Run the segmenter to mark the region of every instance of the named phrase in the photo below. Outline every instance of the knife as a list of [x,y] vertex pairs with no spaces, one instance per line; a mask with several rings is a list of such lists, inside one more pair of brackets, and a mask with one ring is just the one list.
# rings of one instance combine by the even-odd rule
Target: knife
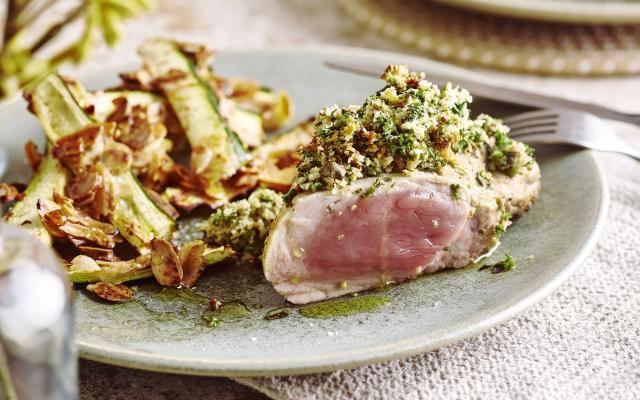
[[[440,85],[450,81],[468,90],[473,96],[531,107],[542,108],[554,107],[584,111],[600,117],[640,125],[640,114],[620,112],[607,107],[590,103],[577,101],[515,89],[486,84],[474,79],[465,78],[462,74],[444,74],[433,71],[428,74],[428,80]],[[379,67],[329,61],[325,61],[324,65],[331,69],[363,76],[379,78],[387,65]]]

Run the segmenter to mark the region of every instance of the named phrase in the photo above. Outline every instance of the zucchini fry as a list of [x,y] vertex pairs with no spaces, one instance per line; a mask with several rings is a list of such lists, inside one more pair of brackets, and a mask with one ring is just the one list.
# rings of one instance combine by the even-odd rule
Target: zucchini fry
[[238,135],[227,126],[219,110],[219,99],[211,88],[198,73],[194,64],[180,49],[176,42],[160,39],[147,39],[137,50],[143,57],[149,72],[165,93],[185,132],[192,149],[191,168],[201,178],[204,191],[207,195],[215,199],[220,199],[226,196],[222,181],[232,176],[242,164],[250,159]]
[[254,163],[258,168],[258,184],[282,192],[288,191],[292,184],[296,176],[297,172],[296,165],[299,160],[298,150],[310,143],[312,139],[314,130],[313,120],[309,120],[302,123],[281,134],[274,137],[257,148],[253,151]]
[[24,198],[13,205],[5,217],[7,222],[22,227],[42,241],[46,246],[51,246],[52,242],[52,238],[42,222],[37,210],[37,203],[39,199],[43,199],[52,200],[54,191],[59,190],[65,186],[68,176],[64,167],[51,154],[47,154],[42,161],[35,174],[26,189]]
[[[132,260],[111,262],[95,261],[89,257],[85,256],[77,256],[72,262],[67,272],[69,280],[74,283],[84,283],[105,282],[117,284],[129,281],[144,279],[153,277],[150,255],[142,255]],[[214,248],[208,247],[204,250],[203,257],[206,265],[211,265],[219,263],[235,256],[235,252],[228,247],[218,247]]]
[[148,106],[155,103],[163,103],[164,99],[161,97],[152,93],[140,91],[121,91],[102,91],[91,93],[88,95],[95,108],[93,118],[100,122],[104,122],[110,114],[116,110],[116,107],[113,101],[119,98],[125,98],[130,106]]
[[148,278],[153,276],[150,265],[150,255],[143,255],[131,260],[108,262],[96,261],[89,257],[84,255],[75,257],[67,271],[67,275],[70,281],[74,283],[84,283],[105,282],[117,284],[128,281],[137,280]]
[[263,143],[265,136],[265,132],[262,125],[262,120],[259,114],[241,109],[236,107],[227,117],[227,121],[230,128],[238,134],[238,135],[246,147],[253,148],[258,146]]
[[[275,91],[255,81],[241,78],[226,78],[212,74],[209,81],[213,86],[219,88],[234,103],[236,110],[254,113],[260,118],[261,126],[266,132],[274,132],[285,126],[289,122],[293,116],[293,105],[289,96],[285,91]],[[238,130],[240,136],[244,141],[244,138]]]

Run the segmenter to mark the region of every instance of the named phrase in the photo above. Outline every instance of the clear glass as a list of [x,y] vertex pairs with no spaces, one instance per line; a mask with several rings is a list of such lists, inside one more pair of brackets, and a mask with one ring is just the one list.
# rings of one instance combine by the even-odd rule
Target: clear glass
[[0,399],[12,399],[64,400],[77,398],[77,366],[76,353],[73,343],[73,327],[70,303],[71,289],[57,256],[37,239],[19,228],[8,224],[0,224]]

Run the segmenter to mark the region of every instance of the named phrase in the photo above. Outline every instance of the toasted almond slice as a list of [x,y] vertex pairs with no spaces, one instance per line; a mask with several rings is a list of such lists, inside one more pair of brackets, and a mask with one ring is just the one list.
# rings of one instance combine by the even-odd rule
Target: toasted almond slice
[[95,191],[91,191],[93,192],[89,192],[86,196],[74,199],[74,205],[78,207],[79,208],[92,208],[92,207],[95,203],[97,192]]
[[51,235],[58,237],[66,237],[65,233],[58,228],[65,223],[67,219],[65,214],[61,207],[56,203],[52,201],[44,199],[39,199],[36,204],[37,211],[44,225]]
[[107,168],[108,168],[113,175],[120,175],[126,172],[131,168],[133,157],[132,151],[127,145],[113,141],[109,141],[103,153],[102,160]]
[[182,53],[191,59],[194,63],[197,68],[201,68],[208,69],[215,57],[215,52],[209,49],[205,46],[200,44],[183,42],[178,44]]
[[128,102],[127,98],[123,96],[124,97],[118,97],[112,100],[114,106],[114,110],[106,119],[107,121],[114,122],[119,122],[126,119],[128,106]]
[[106,234],[112,236],[117,235],[118,231],[112,224],[106,222],[102,222],[87,215],[74,208],[73,204],[71,200],[58,193],[54,193],[54,200],[65,212],[68,217],[75,222],[79,223],[86,226],[101,230]]
[[226,199],[217,200],[209,198],[209,197],[198,192],[191,192],[180,188],[170,187],[165,190],[163,195],[173,205],[186,212],[190,212],[201,206],[207,206],[213,209],[215,209],[228,202]]
[[172,217],[173,219],[177,219],[180,215],[178,211],[174,208],[168,200],[156,192],[150,189],[146,188],[145,187],[145,191],[150,199],[152,200],[154,204],[168,215]]
[[116,243],[112,236],[102,231],[91,226],[87,226],[69,221],[59,226],[59,229],[70,237],[88,241],[96,244],[101,247],[108,248],[114,248]]
[[154,276],[160,285],[175,287],[179,286],[183,277],[183,270],[178,256],[170,243],[163,239],[156,238],[151,241],[151,246],[152,252],[151,261],[152,271]]
[[206,247],[205,243],[199,240],[197,240],[185,244],[180,247],[178,254],[183,270],[183,274],[182,283],[188,287],[192,287],[200,277],[206,268],[206,263],[203,255]]
[[109,249],[105,248],[90,246],[78,246],[78,250],[79,250],[81,254],[88,256],[94,259],[103,261],[107,261],[111,262],[115,260],[115,257],[113,249]]
[[216,155],[214,153],[213,149],[201,145],[192,146],[191,160],[190,161],[191,169],[195,174],[199,175],[206,171],[209,166]]
[[39,153],[37,145],[33,141],[29,140],[25,145],[24,149],[26,158],[29,165],[34,172],[37,170],[42,160],[43,155]]
[[293,166],[297,165],[301,159],[301,154],[297,151],[289,151],[279,156],[276,161],[276,166],[280,169],[284,169]]
[[45,199],[39,199],[37,202],[37,210],[41,217],[45,214],[55,210],[58,210],[62,209],[61,205],[54,201]]
[[130,275],[138,273],[151,268],[151,256],[148,254],[143,254],[133,259],[122,261],[115,261],[111,262],[98,260],[97,263],[101,268],[104,274],[101,278],[103,281],[118,282]]
[[75,209],[69,199],[59,194],[54,193],[54,201],[39,199],[36,206],[37,211],[41,218],[44,225],[47,229],[54,237],[67,238],[70,242],[76,246],[84,246],[89,242],[105,248],[113,248],[119,242],[118,231],[113,225],[99,221],[88,216]]
[[257,186],[259,178],[259,170],[250,165],[245,165],[238,170],[233,176],[223,182],[225,193],[225,198],[230,201],[249,192]]
[[89,212],[93,217],[101,219],[108,217],[112,213],[116,206],[118,194],[118,187],[115,183],[114,179],[109,170],[102,165],[98,165],[97,167],[101,181],[101,186],[97,189],[94,202],[89,207]]
[[103,125],[93,125],[70,135],[64,137],[57,141],[53,148],[53,153],[54,157],[61,161],[75,173],[80,173],[86,168],[95,164],[101,158],[104,148],[105,139],[104,134],[105,129]]
[[78,248],[76,247],[84,246],[89,244],[89,241],[82,238],[68,237],[69,242],[75,247]]
[[189,169],[184,166],[180,164],[175,164],[174,168],[174,172],[176,176],[176,179],[180,187],[186,191],[190,192],[194,192],[200,189],[199,183],[196,175],[192,173]]
[[122,88],[129,90],[151,91],[154,89],[152,85],[152,80],[151,76],[147,70],[141,69],[136,71],[130,72],[124,72],[119,74],[122,81]]
[[87,290],[95,294],[99,297],[106,300],[114,302],[122,302],[127,301],[133,298],[133,292],[126,286],[122,284],[116,284],[105,282],[96,282],[98,283],[86,285]]
[[19,200],[24,196],[19,189],[15,186],[10,184],[4,183],[0,183],[0,203],[4,203]]
[[95,197],[95,192],[101,184],[101,178],[93,171],[90,170],[72,177],[65,187],[65,195],[72,199],[76,205],[83,202],[89,203],[93,201]]

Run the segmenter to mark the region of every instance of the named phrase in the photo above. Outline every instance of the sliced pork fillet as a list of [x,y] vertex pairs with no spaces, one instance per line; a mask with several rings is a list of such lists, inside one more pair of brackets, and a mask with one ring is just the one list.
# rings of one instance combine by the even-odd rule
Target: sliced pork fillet
[[[509,185],[501,184],[498,178],[491,188],[470,184],[453,170],[443,174],[417,172],[406,176],[393,176],[386,182],[377,177],[357,180],[345,193],[335,194],[325,191],[299,195],[278,219],[269,237],[263,256],[264,275],[283,296],[293,303],[300,304],[321,300],[401,281],[449,267],[455,268],[464,267],[496,243],[495,226],[505,228],[509,223],[503,216],[505,209],[519,215],[534,201],[539,189],[539,170],[537,166],[523,175],[508,179]],[[377,186],[376,190],[367,197],[362,194]]]
[[471,120],[468,106],[472,99],[468,92],[449,84],[439,87],[425,80],[424,74],[410,71],[404,66],[390,65],[382,76],[387,86],[367,98],[361,106],[327,107],[320,111],[314,123],[316,130],[312,142],[303,149],[292,191],[286,197],[291,203],[276,220],[266,244],[262,260],[266,277],[283,296],[293,303],[307,303],[404,280],[441,269],[464,267],[495,245],[511,221],[511,216],[524,213],[534,201],[540,188],[540,171],[530,147],[508,137],[509,129],[499,120],[483,114]]

